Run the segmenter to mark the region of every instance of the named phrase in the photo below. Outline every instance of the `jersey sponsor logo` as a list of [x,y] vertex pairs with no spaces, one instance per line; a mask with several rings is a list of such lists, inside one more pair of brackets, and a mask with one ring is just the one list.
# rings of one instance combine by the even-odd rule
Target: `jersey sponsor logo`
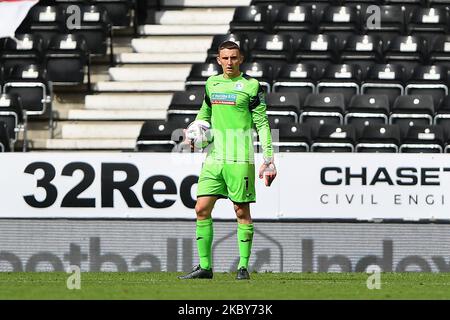
[[237,95],[235,94],[215,93],[214,92],[211,96],[211,103],[214,104],[232,105],[236,105]]

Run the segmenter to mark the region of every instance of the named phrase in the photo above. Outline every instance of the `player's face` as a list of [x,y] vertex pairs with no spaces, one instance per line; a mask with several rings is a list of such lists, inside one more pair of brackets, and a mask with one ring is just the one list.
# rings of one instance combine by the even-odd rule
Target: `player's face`
[[240,71],[239,66],[243,61],[243,57],[240,53],[238,49],[223,49],[219,51],[219,55],[217,58],[217,62],[222,66],[224,76],[228,78],[233,78],[240,75]]

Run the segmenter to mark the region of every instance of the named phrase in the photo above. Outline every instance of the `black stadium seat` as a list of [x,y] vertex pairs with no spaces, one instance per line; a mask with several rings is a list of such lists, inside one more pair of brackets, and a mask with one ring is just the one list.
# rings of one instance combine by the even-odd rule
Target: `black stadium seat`
[[314,16],[313,10],[311,6],[295,5],[297,6],[285,6],[280,9],[274,21],[273,26],[273,32],[280,34],[288,34],[292,36],[295,44],[301,39],[307,34],[317,33],[317,30],[315,24],[316,22]]
[[206,81],[210,76],[215,75],[222,73],[221,67],[215,62],[211,62],[209,63],[194,63],[188,76],[186,80],[185,85],[186,90],[198,88],[204,88]]
[[450,71],[450,35],[442,35],[436,37],[434,42],[431,44],[429,44],[429,49],[430,47],[428,59],[430,64],[434,65],[445,66]]
[[53,36],[61,32],[66,32],[66,16],[63,7],[55,5],[35,5],[30,10],[25,19],[16,31],[18,33],[30,33],[41,36],[44,41],[44,46],[47,46]]
[[[382,5],[377,7],[376,11],[368,10],[364,10],[362,13],[362,21],[365,21],[367,23],[362,23],[362,30],[363,34],[374,35],[379,36],[383,41],[383,43],[387,43],[391,39],[396,36],[401,35],[405,33],[405,14],[401,7],[396,5]],[[377,23],[377,19],[375,19],[377,16],[379,12],[380,18],[379,23]]]
[[295,54],[295,62],[304,63],[312,63],[316,65],[320,70],[324,69],[326,65],[333,63],[337,63],[338,61],[339,44],[338,40],[335,36],[326,34],[317,34],[313,35],[308,35],[304,37],[301,41],[297,50]]
[[405,91],[405,95],[431,95],[433,99],[434,105],[436,108],[440,102],[448,93],[448,73],[447,68],[443,66],[427,65],[420,65],[414,69],[414,72],[412,76],[406,84]]
[[299,120],[300,123],[310,123],[314,131],[313,133],[316,133],[319,127],[324,124],[334,124],[343,125],[343,115],[345,111],[345,103],[343,94],[339,93],[324,93],[320,94],[311,94],[306,97]]
[[90,74],[89,53],[85,39],[83,36],[74,34],[58,34],[52,38],[47,51],[45,61],[45,65],[47,72],[48,80],[59,85],[72,85],[83,84],[84,82],[85,75],[87,75],[88,81],[87,85],[90,90]]
[[376,153],[380,152],[393,153],[397,153],[399,148],[400,142],[401,140],[399,127],[396,125],[373,125],[364,127],[364,129],[361,135],[357,136],[357,139],[355,148],[355,152],[369,152]]
[[397,36],[387,43],[387,45],[383,53],[384,61],[387,63],[393,64],[397,63],[402,64],[406,68],[406,72],[410,75],[415,67],[426,62],[427,43],[423,38],[416,36]]
[[275,66],[276,65],[280,66],[280,65],[292,62],[293,58],[293,53],[294,45],[292,37],[288,35],[281,35],[271,34],[269,35],[261,35],[257,37],[255,42],[249,55],[250,62],[262,62],[269,63]]
[[42,37],[36,34],[16,34],[15,37],[17,41],[11,38],[5,38],[4,48],[0,51],[0,59],[3,63],[6,70],[11,69],[15,65],[41,64],[42,63],[45,49],[44,45],[44,41]]
[[442,153],[444,144],[444,131],[443,127],[434,125],[427,126],[418,126],[410,127],[406,135],[402,140],[402,144],[400,145],[399,152],[404,153]]
[[441,125],[445,127],[449,127],[450,129],[450,95],[446,95],[440,102],[436,110],[433,120],[433,124]]
[[311,139],[311,129],[310,125],[306,124],[292,123],[289,119],[269,118],[269,121],[272,133],[273,145],[275,151],[282,152],[308,152],[310,147]]
[[391,110],[391,114],[389,118],[389,124],[398,124],[402,135],[406,134],[406,133],[411,126],[423,125],[421,126],[431,125],[433,121],[434,109],[433,98],[429,95],[410,95],[406,96],[401,96],[397,98]]
[[108,14],[108,18],[111,23],[114,27],[126,27],[130,26],[132,15],[133,1],[125,0],[94,0],[93,3],[106,9]]
[[316,92],[316,87],[317,81],[319,77],[318,70],[316,66],[312,64],[305,64],[299,63],[297,64],[287,64],[282,67],[275,78],[272,86],[273,92],[293,92],[299,95],[300,103],[304,103],[303,102],[307,95]]
[[10,150],[10,139],[8,133],[8,131],[5,123],[1,121],[0,122],[0,152],[9,152]]
[[360,93],[361,79],[362,72],[359,65],[351,64],[334,64],[327,66],[321,80],[319,80],[316,87],[317,89],[317,93],[342,93],[344,97],[344,101],[347,106],[352,96],[356,95]]
[[272,116],[281,116],[292,117],[294,122],[298,122],[298,118],[300,113],[300,103],[299,98],[297,93],[291,92],[287,92],[283,93],[270,93],[266,95],[267,114],[269,118]]
[[0,121],[6,124],[6,126],[11,143],[11,149],[14,149],[14,145],[18,138],[20,131],[25,131],[25,136],[24,140],[26,141],[26,117],[24,117],[21,101],[19,96],[15,94],[11,95],[7,94],[0,94]]
[[414,9],[411,13],[409,19],[407,19],[407,34],[411,35],[420,36],[425,38],[429,40],[429,42],[433,42],[436,37],[447,34],[448,30],[449,18],[448,11],[441,8],[436,8],[432,7],[428,8],[419,7]]
[[404,94],[404,87],[406,79],[405,70],[402,65],[388,64],[374,64],[369,70],[361,86],[361,94],[382,94],[387,96],[389,100],[389,104],[392,106],[396,98]]
[[176,145],[176,141],[172,140],[175,134],[169,124],[164,120],[147,120],[142,126],[138,137],[136,143],[136,150],[139,151],[162,152],[171,152]]
[[273,71],[274,73],[273,67],[269,63],[259,62],[250,62],[242,64],[240,70],[245,74],[258,80],[261,86],[265,92],[270,92],[272,88],[271,87],[272,82],[273,78]]
[[23,108],[26,111],[27,115],[42,115],[49,111],[51,104],[50,95],[51,97],[51,87],[47,80],[45,69],[38,65],[31,64],[26,66],[15,66],[8,75],[4,85],[3,92],[9,94],[17,94],[21,100]]
[[[76,29],[70,30],[73,34],[82,35],[86,42],[87,49],[91,55],[105,55],[107,52],[107,43],[108,37],[111,37],[111,24],[109,20],[107,11],[103,7],[95,5],[84,5],[80,7],[81,19],[80,24]],[[111,44],[114,39],[110,39]]]
[[354,147],[356,136],[354,127],[347,125],[339,125],[325,124],[320,126],[316,134],[312,137],[311,152],[354,152]]
[[357,134],[361,134],[365,126],[369,126],[375,124],[388,124],[388,121],[390,113],[390,107],[388,97],[385,95],[371,95],[367,94],[365,95],[356,95],[352,97],[346,111],[347,111],[344,118],[344,124],[352,125],[356,129]]
[[350,35],[355,34],[359,34],[361,31],[360,22],[360,18],[356,7],[347,6],[343,5],[344,6],[329,6],[325,8],[322,14],[319,18],[320,23],[318,28],[318,32],[324,34],[337,36],[336,37],[341,45],[343,43]]
[[233,33],[247,33],[262,34],[270,32],[271,28],[271,17],[270,12],[266,5],[254,5],[246,7],[238,7],[235,9],[233,18],[230,24],[230,31]]
[[174,92],[171,102],[168,108],[167,114],[169,115],[173,114],[182,116],[183,115],[196,115],[202,105],[204,97],[204,90],[187,90],[185,91],[178,91]]
[[342,50],[340,53],[340,59],[341,63],[356,64],[360,66],[364,76],[366,74],[369,67],[374,64],[382,62],[382,56],[383,44],[380,38],[376,36],[364,35],[352,35],[348,37]]

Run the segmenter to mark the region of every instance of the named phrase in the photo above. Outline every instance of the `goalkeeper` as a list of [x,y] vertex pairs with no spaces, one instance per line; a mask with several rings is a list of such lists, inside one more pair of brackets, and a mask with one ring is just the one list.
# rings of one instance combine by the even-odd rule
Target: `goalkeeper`
[[192,272],[179,277],[180,279],[213,278],[211,252],[213,237],[213,224],[211,213],[216,201],[220,198],[228,198],[233,202],[238,224],[237,229],[237,234],[240,257],[236,279],[249,279],[248,266],[252,245],[254,229],[250,212],[250,203],[256,202],[255,187],[255,172],[253,144],[253,130],[255,126],[264,151],[264,161],[259,170],[259,179],[265,177],[267,187],[276,176],[276,169],[274,163],[271,135],[263,92],[257,80],[248,76],[240,71],[240,66],[243,61],[243,56],[238,45],[231,41],[225,41],[219,47],[217,61],[223,69],[223,74],[209,77],[206,83],[204,102],[195,120],[204,120],[210,123],[214,141],[209,149],[199,177],[195,210],[197,215],[196,226],[197,247],[200,263]]

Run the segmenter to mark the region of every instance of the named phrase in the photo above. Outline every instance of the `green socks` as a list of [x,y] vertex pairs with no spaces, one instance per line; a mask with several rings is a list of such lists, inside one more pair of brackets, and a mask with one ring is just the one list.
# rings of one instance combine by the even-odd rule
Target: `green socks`
[[242,267],[248,269],[248,265],[251,252],[254,229],[253,224],[242,224],[238,223],[237,235],[238,239],[239,250],[240,258],[238,269]]
[[211,249],[213,237],[213,223],[212,218],[202,220],[197,220],[196,225],[196,236],[198,253],[200,261],[200,267],[203,269],[211,269],[212,265]]

